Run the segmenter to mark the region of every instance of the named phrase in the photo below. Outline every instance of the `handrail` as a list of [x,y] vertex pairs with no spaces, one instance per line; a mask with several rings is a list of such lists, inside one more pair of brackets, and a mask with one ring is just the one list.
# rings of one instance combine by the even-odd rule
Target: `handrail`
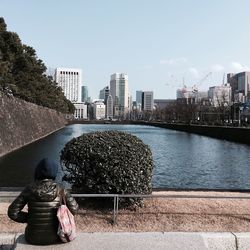
[[101,198],[105,198],[109,197],[110,198],[114,198],[113,213],[113,224],[116,224],[119,208],[119,199],[122,198],[163,198],[167,199],[180,198],[186,199],[189,198],[193,198],[200,199],[198,198],[215,199],[250,199],[250,194],[245,196],[218,196],[210,195],[212,196],[206,195],[179,195],[159,194],[161,195],[153,194],[146,195],[140,194],[72,194],[73,197],[92,197],[97,198],[95,197]]
[[[119,199],[122,198],[154,198],[175,199],[190,199],[188,198],[197,199],[246,199],[250,199],[250,193],[243,193],[246,195],[233,195],[227,196],[217,195],[200,195],[178,194],[146,194],[148,195],[142,194],[85,194],[73,193],[72,196],[78,198],[113,198],[113,224],[116,224],[118,214],[119,210]],[[10,192],[6,191],[4,192],[0,192],[0,198],[16,197],[20,192]]]

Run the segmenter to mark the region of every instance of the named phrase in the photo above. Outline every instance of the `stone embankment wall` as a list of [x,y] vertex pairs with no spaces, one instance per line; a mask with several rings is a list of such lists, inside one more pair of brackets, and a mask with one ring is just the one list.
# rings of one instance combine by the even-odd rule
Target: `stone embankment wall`
[[250,145],[250,129],[248,128],[231,127],[215,126],[209,126],[193,125],[175,124],[153,123],[146,123],[149,125],[165,128],[170,129],[181,131],[203,135],[215,138],[227,140],[235,142],[242,143]]
[[31,103],[27,102],[23,100],[12,97],[8,97],[0,93],[0,157],[7,153],[8,153],[23,146],[41,138],[65,126],[66,122],[64,115],[54,110]]

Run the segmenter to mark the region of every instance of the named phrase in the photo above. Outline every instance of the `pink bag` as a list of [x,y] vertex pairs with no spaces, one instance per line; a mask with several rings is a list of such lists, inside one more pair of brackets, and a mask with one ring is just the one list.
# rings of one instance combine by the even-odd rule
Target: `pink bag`
[[[76,237],[76,227],[74,219],[74,217],[66,205],[64,194],[62,194],[64,192],[60,192],[62,196],[60,200],[60,205],[57,211],[57,217],[59,221],[58,233],[57,231],[57,233],[62,241],[63,242],[68,242],[74,240]],[[62,202],[61,203],[62,198],[64,203],[63,205]]]

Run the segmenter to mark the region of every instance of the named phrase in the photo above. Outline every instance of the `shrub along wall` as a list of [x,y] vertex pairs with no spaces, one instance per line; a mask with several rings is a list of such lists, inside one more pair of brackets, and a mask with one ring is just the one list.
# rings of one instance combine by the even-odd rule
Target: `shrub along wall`
[[60,113],[54,110],[50,109],[27,102],[23,100],[12,97],[8,97],[0,93],[0,156],[12,151],[23,146],[43,137],[65,126],[66,122],[63,114]]

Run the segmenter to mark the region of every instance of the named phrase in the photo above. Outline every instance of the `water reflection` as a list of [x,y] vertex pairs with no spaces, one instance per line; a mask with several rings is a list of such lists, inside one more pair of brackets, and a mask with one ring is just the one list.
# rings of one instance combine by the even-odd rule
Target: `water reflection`
[[[250,189],[250,158],[248,157],[250,150],[250,146],[210,138],[192,134],[147,126],[123,125],[89,125],[77,124],[68,126],[61,130],[47,137],[0,158],[0,180],[1,186],[24,186],[32,180],[35,167],[42,157],[48,157],[53,158],[60,166],[60,152],[66,143],[74,137],[80,136],[81,134],[95,131],[114,130],[127,131],[141,138],[152,149],[155,165],[153,179],[153,186],[165,188],[197,188],[220,189]],[[60,171],[58,175],[59,180],[64,174]]]

